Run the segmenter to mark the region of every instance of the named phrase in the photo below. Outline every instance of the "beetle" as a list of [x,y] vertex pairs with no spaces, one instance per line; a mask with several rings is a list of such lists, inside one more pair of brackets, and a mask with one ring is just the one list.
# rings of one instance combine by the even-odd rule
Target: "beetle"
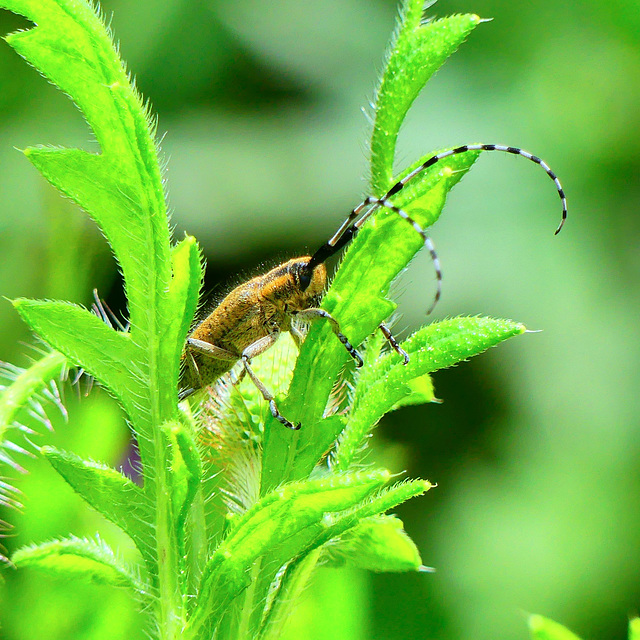
[[[289,429],[300,429],[300,424],[293,424],[279,412],[272,393],[257,376],[251,366],[252,360],[275,344],[282,332],[289,332],[298,346],[303,339],[296,322],[320,319],[329,322],[332,330],[359,367],[363,364],[360,354],[341,331],[339,322],[319,306],[327,284],[327,273],[325,262],[350,242],[370,216],[381,207],[390,210],[408,223],[421,237],[430,254],[436,274],[437,288],[429,313],[433,310],[441,295],[442,274],[437,254],[429,236],[407,213],[393,204],[390,199],[415,177],[445,158],[470,151],[500,151],[523,157],[539,165],[554,182],[562,204],[562,217],[555,234],[559,233],[567,219],[567,202],[563,188],[557,176],[542,159],[520,148],[493,144],[468,144],[433,155],[398,181],[381,197],[370,196],[354,208],[331,238],[312,255],[292,259],[236,287],[222,301],[188,336],[183,357],[180,384],[179,399],[183,400],[196,391],[210,385],[241,361],[243,368],[242,375],[247,374],[268,403],[273,417]],[[403,357],[405,366],[410,360],[384,323],[379,327],[394,350]]]

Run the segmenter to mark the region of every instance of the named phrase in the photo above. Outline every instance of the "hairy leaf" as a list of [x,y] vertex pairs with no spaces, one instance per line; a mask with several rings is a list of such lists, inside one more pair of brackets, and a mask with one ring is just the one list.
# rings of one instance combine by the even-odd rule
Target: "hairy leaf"
[[133,589],[138,595],[144,594],[147,589],[134,569],[127,566],[104,541],[98,538],[94,540],[72,537],[24,547],[15,552],[12,559],[16,566],[20,568],[34,567],[45,570],[63,577],[78,576],[92,582]]
[[69,303],[20,299],[13,302],[14,306],[31,328],[50,344],[63,353],[69,360],[85,369],[115,394],[131,415],[135,415],[135,409],[132,405],[132,399],[141,394],[140,383],[143,378],[143,371],[134,369],[140,363],[140,353],[128,334],[114,330],[95,315],[80,307]]
[[419,552],[415,544],[404,531],[402,521],[395,516],[380,515],[363,519],[354,527],[334,541],[327,544],[326,548],[329,565],[337,567],[346,565],[378,572],[394,572],[417,571],[421,568],[422,563]]
[[[44,356],[26,369],[21,369],[12,365],[0,363],[0,375],[7,380],[8,384],[0,386],[0,462],[24,473],[24,469],[12,455],[24,451],[15,441],[15,436],[21,433],[27,438],[34,432],[18,421],[21,412],[26,411],[49,428],[51,427],[44,405],[52,401],[66,415],[56,384],[65,374],[67,367],[67,359],[60,353],[54,351]],[[14,498],[15,489],[6,482],[0,481],[0,505],[11,506],[21,506]]]
[[169,283],[169,234],[161,178],[153,135],[144,107],[114,49],[110,37],[93,9],[87,4],[70,0],[3,0],[0,5],[23,15],[37,25],[34,29],[13,34],[5,39],[14,49],[71,98],[83,113],[100,145],[101,153],[97,155],[74,149],[33,148],[26,151],[28,157],[50,182],[86,210],[98,223],[109,240],[122,266],[127,288],[132,324],[144,331],[146,324],[143,319],[149,295],[156,292],[148,288],[151,282]]
[[409,109],[429,79],[481,21],[477,15],[458,15],[431,22],[424,22],[422,6],[414,2],[405,2],[395,40],[391,44],[384,72],[375,99],[375,118],[371,142],[372,194],[381,195],[392,185],[393,164],[398,133]]
[[147,562],[150,562],[153,552],[153,512],[149,503],[140,488],[118,471],[100,463],[83,460],[74,454],[49,447],[43,447],[42,452],[56,470],[87,503],[120,528],[131,537]]
[[[285,480],[304,478],[335,440],[343,426],[341,422],[323,420],[328,398],[335,382],[350,357],[328,327],[316,323],[310,330],[301,350],[287,399],[281,403],[281,411],[290,421],[302,423],[302,429],[294,435],[284,433],[277,423],[270,422],[266,430],[263,466],[263,492]],[[394,213],[382,211],[367,223],[347,251],[333,283],[323,302],[323,307],[339,320],[343,332],[354,345],[358,345],[392,313],[396,305],[386,297],[393,281],[422,246],[422,240],[413,228]],[[427,189],[421,199],[421,211],[429,213],[418,221],[437,219],[444,205],[447,193],[462,177],[478,154],[453,157],[454,162],[441,171],[432,170],[421,187]]]
[[4,435],[16,419],[19,412],[29,405],[31,399],[36,396],[52,382],[60,378],[66,370],[67,360],[61,353],[51,352],[32,364],[31,366],[17,374],[11,383],[2,389],[0,395],[0,443],[4,439]]
[[411,382],[429,373],[451,366],[472,356],[478,354],[508,338],[524,333],[525,327],[521,324],[510,321],[473,317],[469,318],[459,317],[424,326],[401,345],[410,356],[410,363],[406,366],[398,354],[391,352],[376,361],[364,371],[356,392],[348,422],[340,437],[336,457],[339,469],[346,470],[360,450],[362,441],[383,415],[393,409],[413,392]]
[[[84,2],[72,0],[0,0],[1,6],[22,14],[38,26],[7,36],[7,42],[44,75],[72,98],[88,122],[100,146],[100,154],[94,154],[80,149],[32,148],[25,150],[26,155],[51,183],[86,210],[100,226],[111,245],[123,271],[130,315],[129,349],[124,348],[124,336],[108,339],[106,330],[102,332],[101,341],[111,357],[95,374],[120,400],[138,432],[141,456],[146,471],[154,458],[152,426],[176,417],[175,397],[181,348],[193,312],[201,278],[200,260],[194,240],[187,239],[171,253],[169,229],[153,125],[119,58],[108,33],[93,8]],[[75,362],[94,372],[99,364],[90,349],[101,349],[92,339],[99,328],[84,338],[93,344],[81,351],[69,335],[61,343],[62,348],[68,342]],[[76,315],[66,330],[80,341],[91,322]],[[61,326],[48,340],[60,339]]]
[[208,616],[212,617],[208,623],[214,626],[224,613],[227,605],[249,585],[250,579],[249,571],[258,558],[264,554],[268,554],[265,561],[275,572],[281,566],[304,551],[308,552],[320,545],[328,529],[336,528],[335,521],[340,522],[340,512],[348,512],[389,481],[389,472],[370,471],[351,474],[335,475],[323,480],[294,483],[268,494],[254,507],[232,524],[230,532],[209,561],[203,573],[197,604],[197,609],[191,624],[194,629],[199,628]]

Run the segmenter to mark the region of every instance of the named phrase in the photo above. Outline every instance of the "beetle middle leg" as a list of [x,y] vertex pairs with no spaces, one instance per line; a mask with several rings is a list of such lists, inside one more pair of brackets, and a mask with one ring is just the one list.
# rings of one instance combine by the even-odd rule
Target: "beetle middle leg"
[[243,351],[241,358],[244,369],[251,379],[253,383],[263,396],[264,400],[268,402],[272,414],[275,419],[289,429],[296,430],[300,429],[301,423],[294,424],[287,420],[279,411],[275,402],[274,396],[258,377],[251,367],[251,359],[261,354],[275,344],[280,334],[279,330],[261,338],[250,345]]

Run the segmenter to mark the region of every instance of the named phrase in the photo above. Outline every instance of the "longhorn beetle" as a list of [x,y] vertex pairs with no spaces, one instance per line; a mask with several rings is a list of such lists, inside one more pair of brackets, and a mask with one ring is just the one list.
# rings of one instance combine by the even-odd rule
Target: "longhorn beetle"
[[[289,331],[297,345],[303,337],[293,321],[323,319],[329,323],[334,333],[355,361],[357,368],[364,362],[356,349],[341,332],[338,321],[319,306],[327,283],[326,260],[335,254],[351,241],[373,212],[381,208],[389,209],[410,224],[421,237],[430,254],[436,274],[437,289],[428,314],[433,310],[441,295],[442,272],[434,246],[424,230],[405,212],[389,200],[404,188],[413,178],[443,159],[472,150],[500,151],[524,157],[540,166],[554,182],[562,204],[562,219],[555,233],[560,233],[567,216],[566,197],[558,177],[543,160],[520,148],[490,144],[470,144],[439,153],[432,156],[397,182],[381,197],[370,196],[354,208],[331,238],[312,255],[292,259],[232,290],[206,319],[202,321],[188,337],[183,358],[179,396],[181,400],[213,382],[232,369],[239,360],[243,364],[243,373],[248,375],[269,405],[273,417],[289,429],[300,429],[300,424],[294,425],[280,414],[272,394],[256,375],[251,366],[251,360],[273,346],[282,331]],[[379,327],[394,350],[404,358],[404,364],[409,363],[409,356],[401,348],[384,323]]]

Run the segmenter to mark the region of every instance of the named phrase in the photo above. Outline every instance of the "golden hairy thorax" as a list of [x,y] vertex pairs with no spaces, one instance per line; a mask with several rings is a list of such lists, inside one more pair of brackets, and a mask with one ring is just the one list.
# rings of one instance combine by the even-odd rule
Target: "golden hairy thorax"
[[325,288],[327,279],[325,266],[321,264],[314,268],[309,286],[303,290],[300,284],[300,271],[310,260],[309,256],[292,259],[276,267],[265,274],[255,277],[232,290],[213,311],[195,329],[189,337],[215,346],[233,355],[235,359],[219,359],[194,352],[187,357],[194,359],[190,366],[184,366],[181,377],[181,388],[194,390],[207,386],[231,369],[246,349],[262,338],[275,335],[282,331],[291,331],[292,318],[296,313],[309,308],[318,303]]

